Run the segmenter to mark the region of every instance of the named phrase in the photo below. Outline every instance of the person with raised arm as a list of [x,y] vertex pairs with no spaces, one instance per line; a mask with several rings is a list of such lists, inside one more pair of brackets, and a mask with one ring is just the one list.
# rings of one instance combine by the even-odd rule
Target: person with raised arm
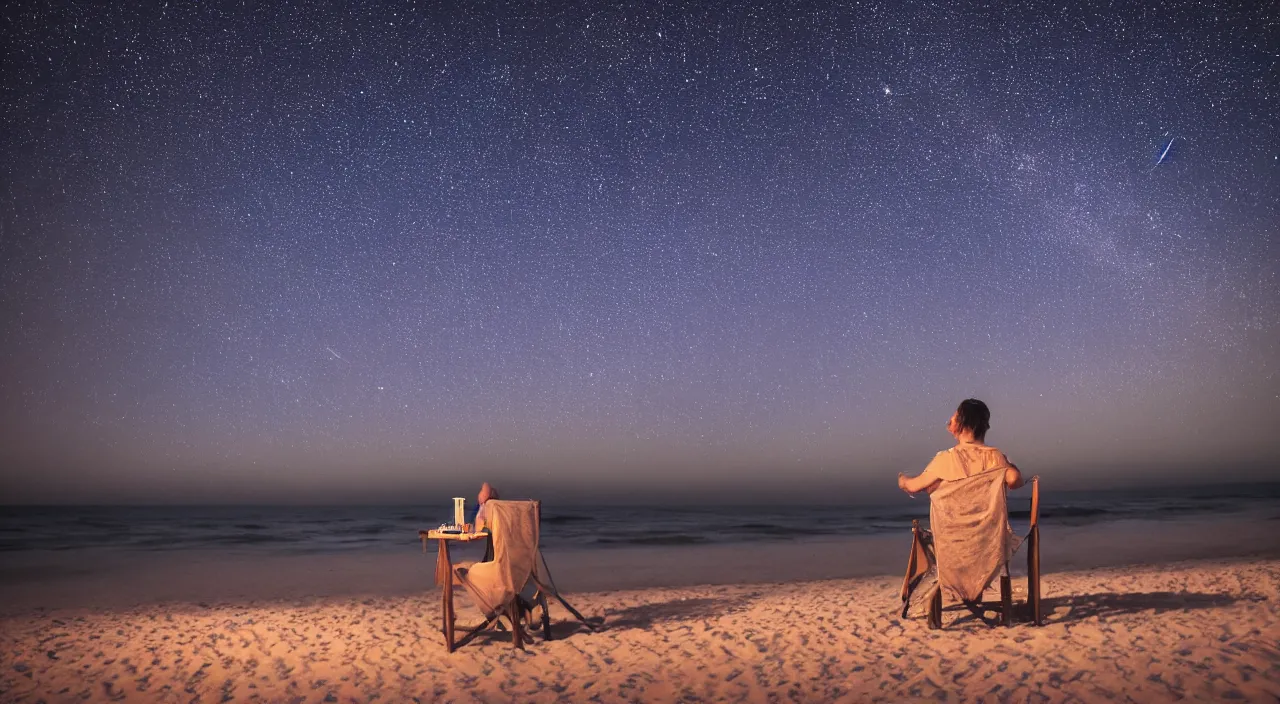
[[970,398],[962,401],[947,423],[947,429],[956,440],[955,447],[937,453],[921,474],[914,477],[899,472],[898,481],[899,488],[911,495],[924,491],[930,493],[943,481],[960,479],[1003,467],[1005,468],[1005,483],[1010,490],[1020,488],[1024,482],[1020,472],[999,449],[985,444],[985,437],[990,425],[990,412],[986,404],[977,399]]

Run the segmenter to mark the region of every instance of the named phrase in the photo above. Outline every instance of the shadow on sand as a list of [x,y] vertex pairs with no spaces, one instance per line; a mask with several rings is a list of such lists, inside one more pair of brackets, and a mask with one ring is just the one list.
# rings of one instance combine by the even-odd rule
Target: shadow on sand
[[[1115,593],[1109,592],[1047,598],[1042,601],[1043,624],[1047,625],[1071,623],[1096,618],[1103,620],[1131,614],[1150,613],[1158,614],[1167,612],[1226,607],[1241,602],[1266,602],[1266,596],[1254,594],[1241,595],[1182,592]],[[944,613],[957,615],[946,622],[946,629],[1000,627],[999,612],[991,608],[970,612],[959,604],[947,606]],[[1015,605],[1015,626],[1029,625],[1030,615],[1024,602]]]
[[[662,622],[716,618],[736,611],[751,601],[751,596],[680,599],[634,606],[609,613],[606,617],[588,617],[588,621],[598,631],[615,631],[633,629],[645,629]],[[553,605],[552,640],[561,640],[583,633],[591,632],[580,622],[571,618],[560,620],[561,614]],[[484,644],[502,641],[510,643],[512,636],[504,623],[478,633],[472,642]],[[544,633],[538,628],[528,632],[535,642],[542,642]],[[470,626],[460,627],[460,632],[465,632]]]
[[605,629],[618,630],[636,628],[644,629],[660,622],[682,620],[697,620],[719,617],[740,609],[750,601],[748,596],[728,598],[707,598],[679,599],[630,607],[610,613],[605,620]]
[[[1149,592],[1145,593],[1099,593],[1049,598],[1043,600],[1042,605],[1046,623],[1065,623],[1084,620],[1096,617],[1103,619],[1118,616],[1148,612],[1159,613],[1223,607],[1232,605],[1238,602],[1258,602],[1267,600],[1263,596],[1182,592]],[[1059,609],[1067,609],[1065,614],[1057,614]]]

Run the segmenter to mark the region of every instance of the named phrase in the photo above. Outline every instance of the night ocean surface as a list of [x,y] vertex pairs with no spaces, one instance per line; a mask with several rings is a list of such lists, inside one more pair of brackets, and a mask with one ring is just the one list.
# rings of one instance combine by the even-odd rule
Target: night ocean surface
[[[202,550],[293,554],[356,551],[392,551],[417,547],[417,530],[436,527],[450,518],[450,501],[446,499],[410,506],[11,506],[0,508],[0,553],[83,550],[172,551]],[[928,501],[922,498],[908,506],[899,501],[881,506],[673,506],[544,505],[542,545],[557,549],[669,546],[877,535],[908,531],[912,518],[928,519]],[[1054,492],[1041,501],[1041,524],[1077,526],[1116,521],[1157,521],[1234,516],[1280,521],[1280,483],[1183,487],[1137,491]],[[1010,499],[1011,520],[1016,531],[1026,526],[1030,493],[1019,490]]]

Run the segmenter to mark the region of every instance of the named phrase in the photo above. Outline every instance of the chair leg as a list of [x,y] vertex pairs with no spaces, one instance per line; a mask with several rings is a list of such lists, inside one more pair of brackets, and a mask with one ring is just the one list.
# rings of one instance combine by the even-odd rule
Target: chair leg
[[1028,555],[1028,605],[1031,611],[1031,620],[1035,626],[1042,626],[1041,598],[1040,550],[1039,527],[1034,526],[1031,531],[1029,538]]
[[469,630],[462,638],[458,640],[454,646],[455,650],[460,648],[471,642],[477,635],[491,625],[497,625],[500,623],[496,614],[492,616],[487,617],[485,621]]
[[549,593],[568,611],[584,625],[590,632],[596,632],[597,629],[577,610],[555,591],[550,589],[541,581],[535,577],[534,581],[539,589],[544,595]]
[[1011,626],[1013,621],[1013,616],[1012,612],[1013,608],[1012,598],[1011,581],[1009,575],[1005,574],[1000,576],[1001,609],[1002,611],[1002,625],[1006,627]]
[[524,639],[520,607],[517,600],[513,600],[508,609],[509,618],[512,622],[513,640],[513,644],[520,649],[524,650]]
[[927,616],[928,625],[930,629],[942,629],[942,598],[941,589],[939,586],[930,600]]
[[549,614],[549,605],[545,594],[540,589],[537,594],[537,603],[541,606],[542,612],[542,617],[541,617],[544,636],[544,641],[552,641],[551,620]]

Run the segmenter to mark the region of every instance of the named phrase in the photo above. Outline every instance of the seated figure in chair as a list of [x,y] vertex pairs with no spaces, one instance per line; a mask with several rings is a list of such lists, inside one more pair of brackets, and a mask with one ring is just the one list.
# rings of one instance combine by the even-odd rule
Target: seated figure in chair
[[901,472],[898,477],[899,488],[912,495],[923,491],[932,493],[941,482],[968,477],[1001,467],[1005,467],[1005,484],[1010,489],[1019,489],[1023,484],[1022,474],[999,449],[985,444],[985,436],[990,426],[990,412],[986,404],[973,398],[962,401],[947,423],[947,430],[956,440],[956,445],[950,449],[939,452],[920,475],[912,478]]
[[[475,533],[488,532],[491,527],[487,509],[490,501],[500,500],[499,491],[488,482],[483,482],[477,497],[477,507],[472,521]],[[528,613],[532,611],[533,605],[531,595],[535,591],[532,585],[525,585],[524,589],[517,594],[516,598],[522,613]],[[491,539],[486,545],[485,554],[480,562],[491,562],[494,558],[494,546]],[[531,629],[536,630],[542,626],[535,622]]]
[[497,490],[489,482],[484,482],[478,493],[477,500],[477,509],[472,523],[474,524],[474,531],[478,533],[486,530],[487,526],[486,503],[491,500],[500,498]]
[[[496,622],[499,617],[505,617],[510,625],[516,646],[523,647],[524,636],[520,623],[530,606],[521,598],[536,570],[540,529],[537,503],[530,501],[503,501],[490,498],[486,503],[493,553],[490,559],[479,562],[465,562],[452,566],[452,583],[465,587],[484,615],[485,621],[469,633],[461,642],[466,642],[477,632]],[[452,589],[446,593],[445,619],[452,619]],[[446,636],[451,652],[454,646],[450,631],[446,627]]]
[[[903,589],[904,617],[909,613],[914,594],[927,597],[931,627],[940,627],[944,593],[949,601],[962,603],[977,613],[983,612],[983,593],[999,575],[1003,620],[1007,625],[1012,619],[1009,561],[1024,539],[1014,534],[1008,520],[1007,491],[1024,485],[1022,474],[999,449],[985,445],[985,435],[991,424],[988,406],[976,399],[965,399],[946,424],[958,444],[937,454],[922,473],[914,478],[899,473],[898,486],[911,495],[925,490],[930,496],[929,530],[921,530],[918,521],[913,522],[913,545]],[[1031,529],[1028,535],[1028,596],[1034,622],[1039,623],[1039,539],[1037,511],[1038,481],[1033,478]]]

